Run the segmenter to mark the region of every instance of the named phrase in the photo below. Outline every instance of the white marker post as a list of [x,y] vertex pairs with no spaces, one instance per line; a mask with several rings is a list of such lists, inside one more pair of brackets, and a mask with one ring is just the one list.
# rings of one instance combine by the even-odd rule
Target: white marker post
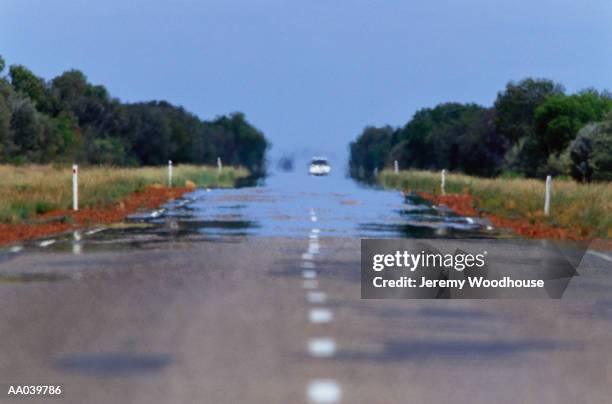
[[552,178],[549,174],[546,178],[545,193],[545,197],[544,214],[545,216],[549,216],[550,212],[550,206],[552,190]]
[[397,160],[395,160],[394,163],[394,170],[395,174],[398,174],[399,172],[399,165]]
[[441,194],[444,195],[446,194],[445,188],[446,178],[446,171],[444,168],[441,172]]
[[73,209],[74,211],[78,211],[78,165],[73,165],[72,168],[72,174],[73,196]]
[[220,157],[217,158],[217,163],[218,173],[221,173],[223,167],[222,166],[222,162]]
[[172,160],[169,160],[168,163],[168,187],[172,187],[172,179],[173,173]]

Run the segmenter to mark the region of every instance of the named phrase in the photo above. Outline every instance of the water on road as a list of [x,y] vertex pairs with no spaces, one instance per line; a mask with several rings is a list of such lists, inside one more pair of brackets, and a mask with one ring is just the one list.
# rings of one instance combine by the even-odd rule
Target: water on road
[[[304,170],[292,172],[276,172],[252,185],[235,189],[199,189],[176,201],[170,202],[158,211],[133,215],[129,221],[151,223],[154,227],[111,230],[100,236],[108,242],[115,237],[124,238],[129,232],[133,240],[140,239],[146,234],[158,238],[171,237],[176,238],[207,239],[223,237],[259,236],[268,237],[305,237],[314,220],[318,221],[318,228],[322,237],[369,237],[494,237],[499,233],[480,219],[460,217],[443,206],[435,206],[415,196],[406,197],[396,190],[388,190],[354,181],[338,170],[325,177],[311,176]],[[314,211],[318,213],[315,219],[309,214]]]

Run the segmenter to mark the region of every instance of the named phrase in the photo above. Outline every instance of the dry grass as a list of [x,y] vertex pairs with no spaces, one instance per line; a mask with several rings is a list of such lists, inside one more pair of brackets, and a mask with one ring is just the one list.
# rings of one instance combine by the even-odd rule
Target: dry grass
[[[35,166],[18,166],[0,165],[0,222],[18,222],[52,210],[70,208],[72,204],[71,167]],[[112,167],[90,167],[79,169],[79,202],[81,207],[95,207],[108,205],[121,199],[134,192],[154,184],[167,185],[167,167],[120,168]],[[239,168],[225,167],[220,175],[215,168],[202,166],[180,165],[173,168],[173,186],[185,186],[187,179],[199,186],[214,187],[232,187],[236,180],[249,175],[246,170]]]
[[[545,186],[543,181],[531,179],[507,179],[503,178],[487,179],[457,174],[446,174],[446,193],[468,193],[474,196],[478,208],[488,213],[510,218],[523,218],[534,222],[539,221],[555,226],[571,229],[579,229],[587,232],[593,236],[608,238],[612,237],[612,183],[579,184],[569,180],[553,180],[553,190],[551,204],[551,216],[543,215]],[[428,192],[434,194],[440,194],[440,172],[403,171],[398,174],[388,170],[380,173],[379,180],[385,187]]]

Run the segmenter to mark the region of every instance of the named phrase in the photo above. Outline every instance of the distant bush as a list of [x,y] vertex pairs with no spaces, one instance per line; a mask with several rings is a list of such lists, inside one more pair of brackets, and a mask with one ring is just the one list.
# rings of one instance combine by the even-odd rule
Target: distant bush
[[[394,160],[399,162],[401,169],[439,170],[444,169],[484,177],[493,177],[510,172],[524,177],[569,176],[580,180],[605,179],[612,177],[610,162],[612,155],[609,145],[607,124],[598,128],[593,138],[584,136],[576,143],[572,143],[580,129],[593,122],[600,122],[612,108],[612,94],[589,89],[576,94],[566,95],[563,86],[550,80],[527,78],[516,83],[510,82],[503,91],[499,92],[493,106],[489,108],[478,105],[449,102],[418,110],[404,126],[399,128],[383,127],[379,128],[367,127],[350,146],[350,166],[352,175],[367,176],[375,169],[392,166]],[[574,144],[572,155],[567,147]]]
[[581,129],[576,138],[573,140],[568,149],[571,160],[571,174],[574,179],[584,182],[589,182],[595,180],[612,181],[612,120],[608,120],[603,122],[590,124]]
[[[23,66],[15,65],[9,67],[8,77],[0,77],[0,163],[27,163],[74,162],[128,166],[166,164],[169,159],[179,163],[214,164],[219,156],[225,164],[245,167],[255,173],[263,172],[268,143],[264,135],[247,121],[243,113],[236,113],[209,121],[204,121],[182,108],[163,101],[124,103],[110,96],[105,87],[91,84],[83,73],[77,70],[69,70],[47,82]],[[0,56],[0,74],[5,62]]]

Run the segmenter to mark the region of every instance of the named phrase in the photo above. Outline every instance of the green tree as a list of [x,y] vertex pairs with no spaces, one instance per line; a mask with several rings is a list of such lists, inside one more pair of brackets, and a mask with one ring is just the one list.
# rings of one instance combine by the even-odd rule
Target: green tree
[[243,113],[231,113],[230,116],[222,116],[212,121],[204,122],[207,127],[207,132],[214,145],[214,149],[224,162],[237,165],[242,165],[253,172],[260,173],[265,172],[265,153],[269,145],[263,134],[259,130],[248,123]]
[[13,142],[13,137],[11,125],[12,115],[8,102],[7,97],[2,90],[2,84],[0,81],[0,161],[5,161],[13,151],[14,147]]
[[12,93],[8,99],[10,108],[12,112],[11,121],[11,129],[13,133],[13,139],[15,146],[16,155],[12,156],[32,162],[39,162],[44,144],[44,140],[41,123],[40,116],[31,100],[27,97],[20,93]]
[[369,175],[376,169],[382,169],[387,165],[391,148],[391,143],[392,137],[395,131],[391,126],[379,127],[365,127],[358,139],[350,144],[350,154],[349,167],[353,176],[359,177],[365,175]]
[[564,94],[564,90],[563,86],[546,79],[525,78],[517,83],[513,82],[509,82],[506,86],[505,90],[499,93],[494,103],[495,115],[495,127],[497,132],[501,135],[507,138],[510,143],[513,144],[523,137],[533,135],[535,122],[535,109],[547,100],[546,99],[552,95]]
[[458,151],[459,169],[467,174],[480,176],[491,177],[500,173],[503,166],[503,160],[508,148],[509,141],[497,132],[494,121],[496,112],[492,109],[486,109],[471,115],[466,127],[459,141]]
[[9,69],[9,76],[11,80],[11,83],[15,91],[22,93],[28,97],[38,106],[43,106],[46,101],[46,94],[45,81],[33,74],[30,70],[23,66],[19,65],[12,65]]
[[395,141],[391,153],[392,159],[398,160],[402,167],[412,167],[426,169],[456,169],[459,164],[459,143],[469,124],[484,108],[476,104],[444,103],[432,108],[425,108],[417,111],[413,117],[394,137]]
[[587,123],[601,121],[605,113],[612,109],[612,98],[592,91],[567,96],[559,94],[551,96],[535,110],[536,126],[536,140],[542,148],[543,155],[547,156],[553,153],[558,153],[565,149],[570,142],[574,139],[578,131]]
[[204,121],[182,108],[163,101],[124,104],[112,98],[104,86],[91,84],[83,73],[77,70],[69,70],[51,80],[48,84],[23,66],[10,66],[10,81],[0,77],[0,161],[54,162],[80,161],[97,164],[166,164],[168,159],[181,163],[198,163],[213,164],[219,155],[226,164],[241,165],[261,174],[265,169],[265,154],[269,145],[262,132],[249,123],[241,112],[219,117],[212,121]]
[[592,180],[604,180],[608,181],[612,180],[612,119],[608,119],[603,122],[589,124],[582,128],[576,137],[570,144],[568,148],[572,164],[570,170],[572,177],[578,181],[589,182]]

